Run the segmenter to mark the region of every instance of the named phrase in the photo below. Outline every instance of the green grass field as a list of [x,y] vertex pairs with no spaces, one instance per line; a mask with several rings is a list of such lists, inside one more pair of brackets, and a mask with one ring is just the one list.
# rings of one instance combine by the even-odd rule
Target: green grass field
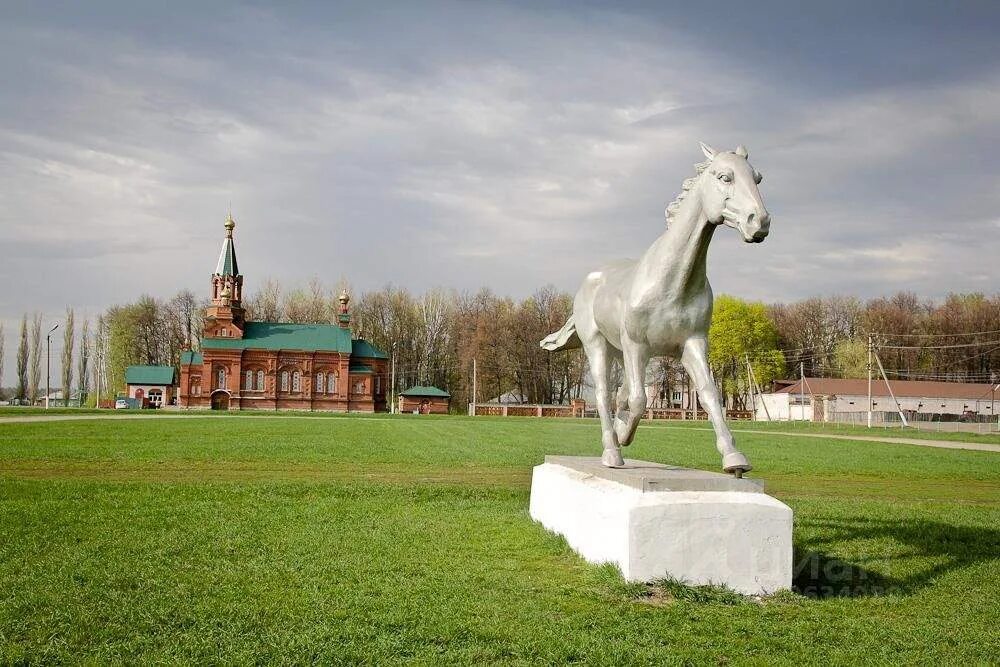
[[[596,454],[598,427],[592,420],[472,419],[457,417],[351,417],[323,419],[209,416],[178,419],[91,420],[0,424],[0,662],[372,662],[413,660],[418,662],[767,663],[983,663],[995,661],[1000,629],[1000,454],[815,438],[740,434],[739,441],[773,494],[795,510],[796,591],[760,600],[665,582],[652,586],[626,585],[612,568],[590,566],[527,517],[529,471],[547,453]],[[628,456],[710,469],[718,467],[711,431],[658,425],[644,428]]]

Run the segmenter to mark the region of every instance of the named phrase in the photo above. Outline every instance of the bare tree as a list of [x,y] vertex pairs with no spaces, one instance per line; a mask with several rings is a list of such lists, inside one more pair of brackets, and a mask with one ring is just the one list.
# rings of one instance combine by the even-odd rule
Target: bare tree
[[32,319],[30,334],[30,354],[29,367],[28,390],[29,398],[32,404],[37,400],[41,381],[42,347],[42,336],[41,332],[42,324],[42,317],[40,313],[36,313]]
[[27,398],[28,388],[28,373],[29,351],[28,326],[27,314],[23,315],[20,330],[20,340],[18,348],[16,360],[17,368],[17,390],[16,397],[19,403]]
[[96,407],[100,408],[101,390],[107,390],[108,342],[108,336],[107,323],[103,314],[98,316],[93,336],[93,343],[94,363],[92,367],[93,379],[96,395]]
[[248,319],[269,322],[280,322],[286,319],[281,309],[282,295],[279,283],[269,278],[261,286],[245,303]]
[[85,319],[82,324],[79,346],[77,374],[79,389],[80,405],[82,407],[87,399],[89,375],[90,343],[89,322]]
[[[195,294],[189,290],[182,290],[170,300],[168,307],[172,324],[171,329],[179,334],[175,335],[177,349],[197,349],[200,343],[202,324],[202,316],[204,311]],[[170,354],[172,361],[174,355]]]
[[61,358],[61,378],[63,402],[64,407],[68,407],[70,398],[70,390],[72,382],[73,372],[73,357],[75,340],[74,321],[74,313],[71,308],[67,308],[63,334],[63,348]]

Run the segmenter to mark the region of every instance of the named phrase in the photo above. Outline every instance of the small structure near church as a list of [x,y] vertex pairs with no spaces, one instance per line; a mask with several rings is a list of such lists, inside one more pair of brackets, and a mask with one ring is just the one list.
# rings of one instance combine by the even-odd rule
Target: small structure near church
[[140,407],[160,408],[172,404],[175,388],[177,375],[176,370],[173,366],[149,365],[134,365],[127,367],[125,376],[127,396],[137,401]]
[[450,406],[450,395],[447,391],[431,386],[414,386],[400,393],[399,400],[399,413],[440,414],[448,414]]
[[226,235],[215,273],[212,277],[212,301],[207,310],[201,350],[184,352],[181,357],[179,403],[184,408],[209,408],[219,410],[282,409],[373,412],[386,410],[387,372],[388,356],[363,339],[351,337],[350,296],[344,291],[339,297],[337,324],[305,324],[247,321],[242,303],[243,275],[239,272],[233,237],[235,221],[228,215],[225,225]]

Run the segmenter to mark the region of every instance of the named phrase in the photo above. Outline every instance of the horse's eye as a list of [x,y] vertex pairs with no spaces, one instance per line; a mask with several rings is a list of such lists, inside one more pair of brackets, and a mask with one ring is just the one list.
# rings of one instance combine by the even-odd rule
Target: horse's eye
[[732,181],[732,177],[729,173],[724,173],[719,175],[719,179],[725,183],[731,183]]
[[755,171],[754,173],[754,177],[755,183],[759,185],[762,181],[762,174],[759,172]]

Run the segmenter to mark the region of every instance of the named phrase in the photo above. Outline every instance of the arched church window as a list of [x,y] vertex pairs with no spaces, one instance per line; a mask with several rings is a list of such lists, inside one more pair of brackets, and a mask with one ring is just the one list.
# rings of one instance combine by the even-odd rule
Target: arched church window
[[381,376],[376,376],[375,381],[375,393],[377,394],[381,394]]
[[245,390],[252,391],[254,388],[254,374],[252,370],[247,370],[245,374]]
[[289,391],[289,371],[281,371],[281,391],[285,392]]
[[301,385],[301,377],[299,371],[294,371],[292,375],[292,391],[297,392],[301,390],[300,383]]
[[316,374],[316,380],[314,389],[314,393],[324,393],[325,389],[325,384],[324,382],[325,378],[324,373],[321,372]]
[[226,372],[224,368],[219,368],[217,371],[216,382],[217,380],[217,389],[226,389]]
[[264,370],[257,370],[256,375],[256,388],[259,392],[264,390]]
[[327,373],[327,392],[333,394],[337,393],[336,376],[333,372]]

